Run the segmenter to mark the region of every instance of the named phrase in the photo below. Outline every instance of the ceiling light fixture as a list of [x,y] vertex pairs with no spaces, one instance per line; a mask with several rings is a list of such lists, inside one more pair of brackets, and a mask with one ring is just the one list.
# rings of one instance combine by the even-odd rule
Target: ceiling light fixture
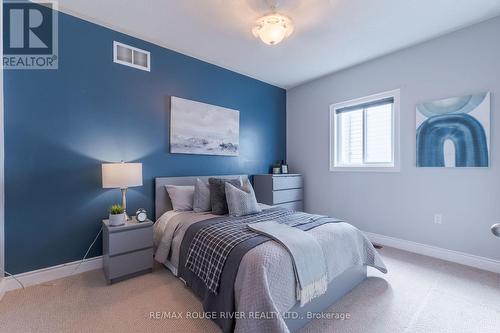
[[265,43],[269,45],[275,45],[279,43],[284,39],[291,35],[293,31],[293,23],[291,19],[286,16],[276,12],[277,1],[267,1],[271,9],[271,14],[266,15],[258,19],[252,31],[255,37],[259,38]]

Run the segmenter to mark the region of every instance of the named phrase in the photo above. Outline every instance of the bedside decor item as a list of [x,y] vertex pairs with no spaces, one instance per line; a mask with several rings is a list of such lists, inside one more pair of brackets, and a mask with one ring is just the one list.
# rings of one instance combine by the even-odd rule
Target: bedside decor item
[[109,225],[112,226],[118,226],[123,225],[126,221],[127,220],[125,212],[122,206],[118,204],[115,204],[110,207],[109,212]]
[[145,222],[147,219],[147,211],[143,208],[139,208],[136,213],[136,218],[139,223]]
[[110,227],[109,220],[102,220],[103,240],[103,269],[107,282],[111,284],[140,274],[152,272],[153,264],[153,222],[149,220],[139,223],[134,216],[131,220],[125,222],[122,226]]
[[284,174],[288,174],[289,170],[288,172],[288,165],[284,162],[286,161],[282,161],[281,168],[281,173]]
[[281,164],[279,162],[275,162],[277,163],[273,164],[272,169],[272,173],[275,174],[280,174],[281,172]]
[[129,220],[126,210],[126,194],[129,187],[141,186],[143,185],[142,172],[142,163],[126,163],[123,162],[119,163],[106,163],[102,164],[102,188],[111,188],[120,189],[122,193],[122,203],[121,205],[124,210],[127,220]]
[[446,167],[450,168],[461,167],[489,167],[490,133],[490,92],[486,92],[459,97],[450,98],[418,104],[416,108],[416,135],[417,167]]
[[492,225],[491,230],[491,231],[495,236],[500,237],[500,223],[499,223]]
[[170,153],[195,154],[237,156],[239,155],[239,111],[213,105],[193,101],[171,96],[171,103],[170,142]]

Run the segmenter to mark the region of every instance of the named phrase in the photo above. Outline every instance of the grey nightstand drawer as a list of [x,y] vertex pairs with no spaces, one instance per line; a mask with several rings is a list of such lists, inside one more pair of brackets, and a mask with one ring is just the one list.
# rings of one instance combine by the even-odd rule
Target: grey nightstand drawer
[[277,204],[294,201],[302,200],[303,198],[303,190],[301,189],[291,189],[287,190],[273,191],[273,204]]
[[148,248],[153,246],[153,236],[152,227],[145,227],[147,228],[142,228],[124,231],[109,233],[109,255],[112,256],[140,249]]
[[153,248],[147,249],[107,258],[108,262],[107,269],[107,278],[110,280],[121,277],[131,274],[150,269],[152,269],[153,263]]
[[272,178],[273,182],[273,190],[280,190],[287,189],[302,188],[303,186],[303,181],[302,176],[277,176]]
[[294,210],[297,211],[303,211],[303,201],[293,201],[295,202],[291,202],[280,204],[274,205],[276,206]]

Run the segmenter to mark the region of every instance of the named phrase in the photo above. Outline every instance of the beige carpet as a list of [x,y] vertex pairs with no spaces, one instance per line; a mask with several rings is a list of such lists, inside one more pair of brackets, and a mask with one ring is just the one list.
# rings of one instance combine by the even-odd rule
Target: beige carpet
[[[458,332],[500,332],[500,275],[482,271],[385,247],[381,252],[389,270],[387,276],[370,269],[370,278],[329,309],[329,311],[349,313],[350,320],[315,320],[305,327],[301,332],[374,332],[378,333],[393,332],[421,333]],[[179,312],[184,316],[187,311],[202,311],[201,304],[183,284],[159,265],[153,273],[108,286],[100,271],[94,271],[59,280],[49,284],[36,286],[7,293],[0,303],[0,332],[201,332],[205,333],[219,332],[218,327],[208,319],[149,319],[150,312]]]

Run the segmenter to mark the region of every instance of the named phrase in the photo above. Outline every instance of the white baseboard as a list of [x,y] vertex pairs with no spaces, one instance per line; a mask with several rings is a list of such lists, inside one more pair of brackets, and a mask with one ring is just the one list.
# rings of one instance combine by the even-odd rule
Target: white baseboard
[[1,301],[5,293],[5,278],[0,277],[0,301]]
[[[26,287],[51,281],[72,275],[102,268],[102,256],[100,256],[85,260],[80,266],[77,272],[73,271],[81,261],[77,261],[59,265],[41,269],[20,274],[16,274],[16,278]],[[9,277],[4,278],[4,292],[21,288],[18,282],[13,277],[9,276]]]
[[363,233],[374,243],[403,250],[414,253],[423,255],[448,261],[500,274],[500,261],[488,258],[442,248],[401,239],[391,237],[367,232]]

